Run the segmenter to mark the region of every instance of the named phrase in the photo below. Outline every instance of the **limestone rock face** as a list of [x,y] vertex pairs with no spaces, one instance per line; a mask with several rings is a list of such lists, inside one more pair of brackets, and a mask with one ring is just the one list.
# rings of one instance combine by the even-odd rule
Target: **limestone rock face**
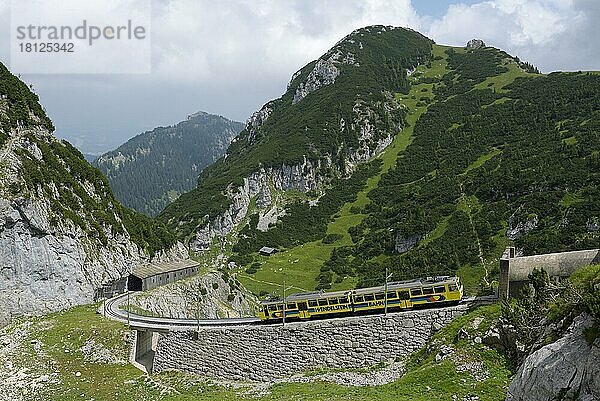
[[483,40],[477,39],[472,39],[470,40],[469,40],[466,47],[470,50],[474,50],[486,47],[486,45]]
[[525,221],[519,221],[515,222],[514,215],[509,218],[509,226],[506,232],[507,237],[512,240],[517,239],[537,227],[539,223],[539,217],[535,216]]
[[336,67],[331,59],[324,60],[320,58],[317,62],[313,70],[309,74],[305,82],[300,83],[293,97],[292,104],[295,104],[311,93],[326,85],[332,84],[340,73],[339,69]]
[[412,235],[404,236],[397,233],[395,240],[395,251],[399,253],[403,253],[408,251],[413,248],[417,245],[419,241],[423,239],[423,236],[419,235]]
[[[271,204],[271,187],[278,191],[291,190],[297,190],[304,193],[317,188],[325,179],[318,174],[318,170],[323,166],[327,165],[327,160],[323,162],[315,162],[305,159],[302,163],[293,166],[283,165],[277,168],[262,168],[244,179],[243,185],[236,188],[230,188],[228,195],[231,200],[231,204],[227,210],[205,225],[198,228],[194,237],[190,242],[190,248],[194,251],[202,251],[210,248],[213,238],[218,237],[224,237],[232,231],[245,217],[253,197],[259,196],[257,207],[266,208]],[[269,220],[269,224],[275,221]]]
[[[253,144],[257,139],[257,134],[258,130],[265,122],[269,118],[273,112],[273,107],[272,102],[268,102],[259,110],[255,112],[250,116],[246,122],[246,129],[248,132],[248,143]],[[236,142],[237,138],[233,138],[233,142]]]
[[107,247],[96,247],[79,228],[65,222],[57,227],[50,227],[48,220],[48,205],[42,201],[26,201],[22,199],[11,202],[0,198],[0,306],[0,322],[5,322],[12,316],[23,314],[49,312],[93,300],[96,288],[107,282],[115,280],[128,273],[131,266],[142,261],[145,257],[127,237],[115,236]]
[[591,401],[600,399],[600,337],[591,346],[583,336],[584,329],[593,326],[593,318],[584,312],[576,318],[564,336],[555,342],[543,347],[528,356],[517,372],[508,390],[507,401],[547,401],[558,400]]
[[[27,124],[19,123],[3,134],[9,137],[0,147],[0,327],[16,316],[46,313],[93,301],[102,286],[128,275],[132,268],[151,259],[150,255],[140,248],[132,239],[123,220],[120,206],[111,193],[106,182],[70,145],[55,138],[45,126],[38,125],[35,119]],[[187,257],[187,249],[178,243],[173,249],[157,253],[154,258],[163,260]],[[0,112],[0,119],[4,118],[8,108],[4,107]]]
[[254,316],[249,300],[253,299],[252,295],[232,286],[232,279],[225,281],[220,273],[212,272],[201,276],[196,276],[153,289],[147,292],[137,293],[131,297],[130,303],[154,314],[165,317],[196,319],[215,319],[231,317],[232,318]]

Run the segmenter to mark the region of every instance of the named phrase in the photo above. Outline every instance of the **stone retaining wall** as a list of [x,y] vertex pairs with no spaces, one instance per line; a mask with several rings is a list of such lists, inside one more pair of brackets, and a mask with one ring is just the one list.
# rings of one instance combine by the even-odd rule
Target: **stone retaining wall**
[[284,325],[264,325],[221,328],[202,328],[200,332],[176,332],[160,333],[153,365],[153,372],[175,369],[218,378],[264,381],[320,367],[339,368],[360,368],[407,355],[421,348],[432,334],[466,311],[465,305],[451,307],[411,311],[383,315],[355,317],[291,323]]

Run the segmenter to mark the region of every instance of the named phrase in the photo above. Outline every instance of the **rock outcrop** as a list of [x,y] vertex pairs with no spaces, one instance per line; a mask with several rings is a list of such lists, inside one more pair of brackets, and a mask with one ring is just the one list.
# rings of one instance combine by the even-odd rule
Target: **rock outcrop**
[[259,195],[262,201],[260,205],[263,209],[269,206],[271,187],[277,190],[296,190],[304,193],[316,189],[324,182],[324,177],[319,176],[318,171],[323,167],[330,167],[324,162],[315,162],[305,159],[302,163],[292,166],[284,165],[278,168],[263,168],[244,179],[243,185],[229,191],[228,195],[232,203],[226,211],[198,229],[194,237],[190,242],[190,248],[194,251],[201,251],[209,249],[214,237],[224,237],[232,231],[246,216],[252,199]]
[[584,331],[595,325],[591,315],[584,313],[574,319],[573,323],[563,337],[556,341],[537,350],[527,357],[517,372],[508,390],[507,401],[551,401],[558,400],[591,401],[600,399],[600,338],[596,338],[594,342],[590,344],[584,336]]
[[483,40],[477,39],[472,39],[468,41],[466,47],[469,50],[475,50],[486,47],[486,45]]
[[222,273],[212,272],[201,276],[196,276],[153,289],[147,292],[134,294],[130,299],[131,304],[159,316],[166,317],[196,319],[217,319],[221,318],[255,316],[250,301],[253,297],[242,290],[232,277],[225,280]]
[[306,81],[300,83],[293,97],[292,104],[297,103],[309,94],[324,86],[334,83],[336,78],[340,74],[340,70],[335,66],[332,59],[319,59],[314,68],[309,74]]

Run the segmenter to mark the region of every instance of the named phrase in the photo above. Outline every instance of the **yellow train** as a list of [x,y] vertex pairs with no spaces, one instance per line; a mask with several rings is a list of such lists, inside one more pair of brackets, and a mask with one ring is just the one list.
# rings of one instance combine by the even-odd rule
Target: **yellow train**
[[383,311],[387,302],[388,310],[410,309],[417,306],[458,304],[463,297],[463,287],[459,277],[442,276],[394,282],[388,283],[386,292],[386,286],[357,289],[348,291],[328,292],[322,291],[292,294],[283,301],[264,301],[260,303],[259,318],[265,321],[271,321],[282,320],[285,312],[286,319],[309,319],[314,316],[331,316],[347,314],[357,314],[370,312]]

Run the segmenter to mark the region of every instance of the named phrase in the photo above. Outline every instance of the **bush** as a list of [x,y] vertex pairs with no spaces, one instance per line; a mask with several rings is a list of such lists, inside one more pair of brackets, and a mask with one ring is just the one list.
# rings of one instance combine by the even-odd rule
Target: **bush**
[[340,234],[336,233],[331,233],[333,234],[328,234],[322,239],[322,243],[325,244],[332,244],[342,239],[344,237]]

